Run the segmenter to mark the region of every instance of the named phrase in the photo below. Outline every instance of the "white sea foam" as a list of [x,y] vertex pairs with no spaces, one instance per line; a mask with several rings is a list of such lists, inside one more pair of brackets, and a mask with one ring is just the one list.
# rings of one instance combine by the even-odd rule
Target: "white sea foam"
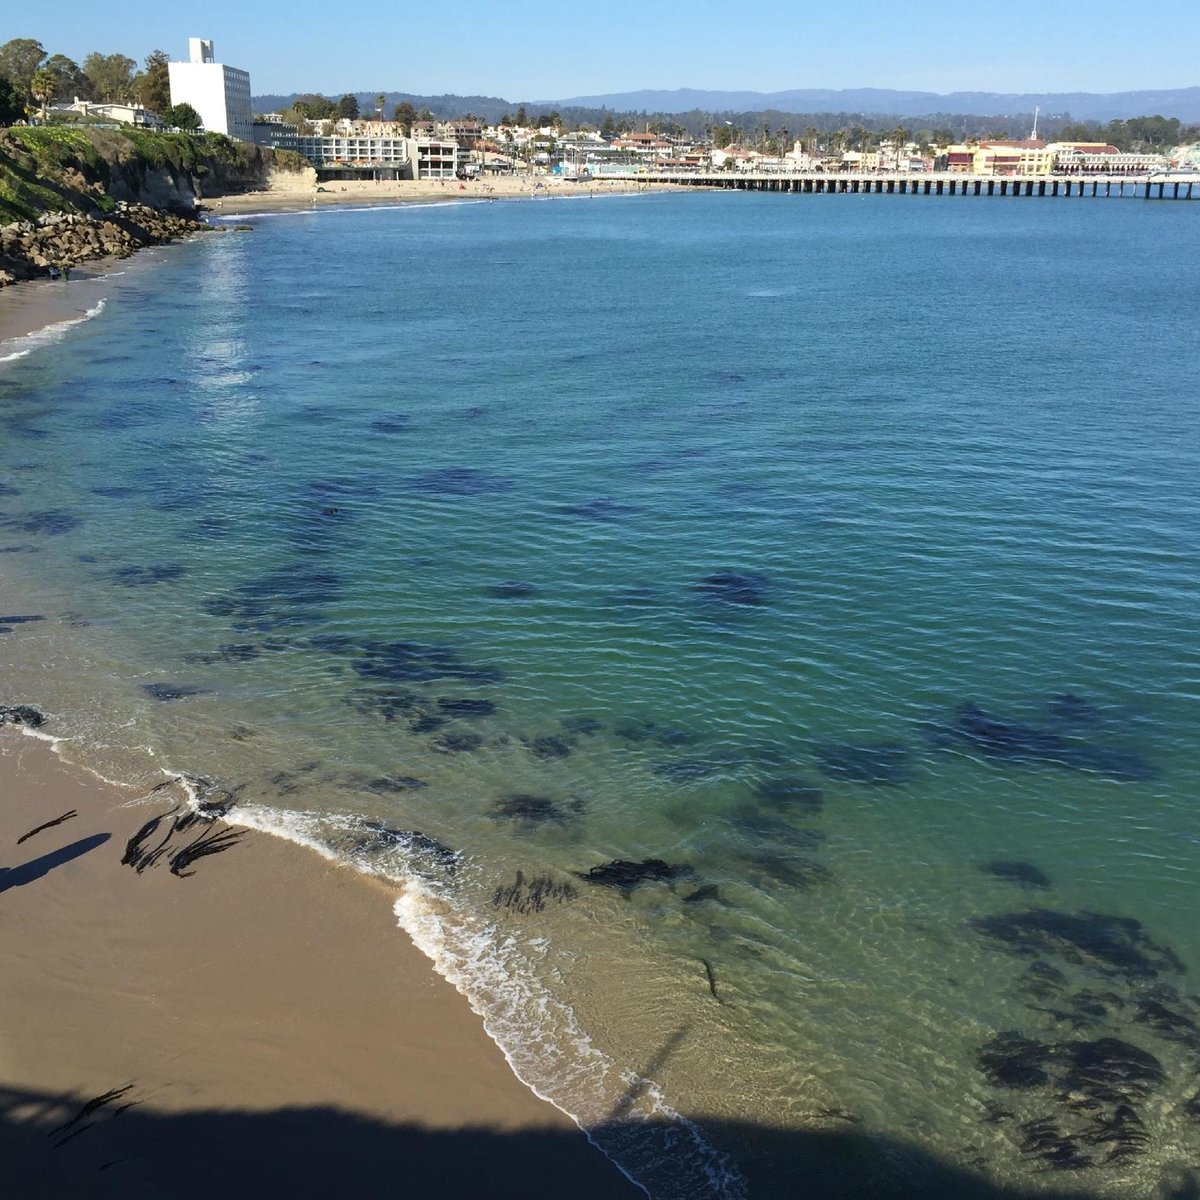
[[13,338],[0,343],[0,364],[23,358],[37,350],[60,341],[73,328],[99,315],[107,304],[106,299],[102,298],[95,305],[79,316],[51,324],[29,334]]
[[727,1158],[708,1144],[697,1126],[671,1107],[655,1082],[622,1069],[594,1045],[571,1008],[543,986],[541,965],[549,946],[544,942],[523,942],[458,908],[450,898],[431,894],[416,881],[407,886],[393,907],[399,923],[444,978],[465,996],[519,1079],[534,1092],[572,1118],[585,1134],[633,1182],[658,1200],[739,1200],[746,1195],[746,1183]]
[[[260,805],[239,805],[231,818],[237,824],[305,846],[331,862],[390,879],[402,889],[393,907],[399,924],[445,979],[464,995],[516,1075],[534,1093],[568,1115],[623,1174],[657,1200],[743,1200],[747,1185],[731,1162],[707,1143],[700,1130],[668,1104],[655,1082],[622,1069],[594,1045],[570,1008],[543,985],[544,964],[552,949],[546,941],[523,941],[467,911],[454,894],[400,846],[388,857],[360,855],[347,847],[363,823],[354,817],[291,812]],[[196,802],[196,792],[185,775],[179,779]],[[350,834],[346,848],[333,844]]]

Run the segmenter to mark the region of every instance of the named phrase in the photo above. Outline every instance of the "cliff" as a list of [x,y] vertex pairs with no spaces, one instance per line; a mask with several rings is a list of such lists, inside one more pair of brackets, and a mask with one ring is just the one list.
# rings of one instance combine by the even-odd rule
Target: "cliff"
[[0,129],[0,223],[35,219],[48,211],[107,212],[120,200],[190,214],[203,196],[262,187],[274,171],[304,171],[309,165],[297,155],[234,141],[216,133],[202,136],[151,133],[137,130],[55,126]]
[[234,141],[217,134],[198,136],[81,127],[43,126],[0,129],[0,285],[49,273],[52,268],[109,254],[129,254],[140,246],[167,241],[208,227],[194,219],[198,202],[208,195],[265,187],[273,174],[308,171],[308,164],[299,156]]

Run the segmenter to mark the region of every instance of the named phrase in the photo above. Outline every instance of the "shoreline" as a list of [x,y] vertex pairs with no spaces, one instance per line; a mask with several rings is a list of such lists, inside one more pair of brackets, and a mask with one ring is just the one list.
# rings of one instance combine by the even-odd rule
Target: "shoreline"
[[52,336],[60,328],[64,331],[72,325],[88,319],[96,305],[105,298],[104,284],[127,260],[110,258],[90,261],[73,269],[70,280],[33,279],[0,288],[0,365],[9,358],[21,355],[21,342],[42,334]]
[[[63,760],[49,740],[6,729],[0,736],[0,776],[7,801],[0,814],[0,895],[7,915],[0,934],[0,1027],[10,1033],[0,1044],[0,1137],[23,1195],[58,1195],[99,1182],[126,1197],[185,1167],[190,1189],[172,1195],[255,1194],[278,1185],[278,1153],[301,1165],[288,1194],[318,1196],[335,1181],[370,1196],[400,1165],[408,1196],[466,1195],[480,1171],[489,1174],[489,1196],[527,1196],[518,1149],[581,1197],[644,1197],[590,1144],[571,1119],[522,1085],[464,997],[442,978],[396,924],[390,908],[402,891],[328,861],[294,842],[218,821],[174,833],[165,853],[142,870],[122,863],[122,852],[147,820],[174,810],[144,843],[151,846],[183,811],[177,787],[146,796],[107,784]],[[273,1161],[245,1162],[239,1133],[226,1146],[161,1137],[162,1129],[212,1120],[215,1113],[281,1140]],[[224,836],[229,848],[170,870],[172,849],[213,834]],[[348,1135],[369,1144],[349,1178],[337,1142]],[[51,1130],[73,1119],[82,1136],[60,1152]],[[447,1146],[470,1139],[472,1164],[447,1160]],[[80,1117],[88,1102],[119,1088],[121,1094]],[[406,1142],[403,1163],[388,1162],[389,1147]],[[76,815],[26,836],[69,811]],[[234,1174],[245,1191],[227,1191]]]
[[[198,200],[198,216],[224,224],[224,218],[414,204],[579,198],[656,193],[678,190],[674,185],[638,183],[634,180],[594,180],[582,184],[549,177],[506,177],[462,183],[456,180],[349,181],[329,183],[321,193],[286,176],[278,178],[271,188],[253,192],[218,194]],[[44,335],[51,339],[95,314],[95,305],[104,299],[103,283],[126,267],[128,258],[94,258],[73,267],[70,280],[29,279],[0,288],[0,365],[28,351],[20,343]],[[160,248],[174,244],[167,242],[142,249]]]
[[574,182],[551,176],[534,177],[510,176],[467,181],[447,180],[334,181],[314,187],[285,176],[277,177],[272,187],[256,192],[217,194],[200,200],[201,212],[210,217],[257,215],[269,212],[290,212],[383,204],[392,205],[439,202],[582,197],[674,191],[677,185],[644,183],[631,179]]

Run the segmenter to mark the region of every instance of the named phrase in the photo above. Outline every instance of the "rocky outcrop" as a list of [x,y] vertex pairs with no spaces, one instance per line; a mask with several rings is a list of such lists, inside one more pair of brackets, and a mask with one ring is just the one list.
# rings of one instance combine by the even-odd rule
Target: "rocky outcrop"
[[195,136],[68,126],[20,127],[0,131],[0,222],[10,222],[0,227],[0,285],[45,275],[83,261],[109,256],[124,257],[140,247],[171,241],[208,228],[195,220],[201,199],[224,193],[261,190],[287,174],[301,180],[311,169],[300,156],[240,142],[215,134]]
[[92,215],[77,213],[46,213],[36,221],[17,222],[0,228],[0,285],[49,275],[85,261],[108,257],[124,258],[143,247],[177,240],[211,229],[208,225],[193,218],[139,204],[119,202],[111,213]]

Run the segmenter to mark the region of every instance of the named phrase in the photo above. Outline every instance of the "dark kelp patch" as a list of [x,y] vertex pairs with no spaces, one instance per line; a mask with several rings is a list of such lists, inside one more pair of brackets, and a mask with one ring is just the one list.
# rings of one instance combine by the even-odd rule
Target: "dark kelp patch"
[[189,663],[210,665],[220,663],[244,663],[253,661],[262,656],[267,647],[254,643],[227,643],[210,652],[195,652],[185,655],[183,661]]
[[769,601],[770,583],[766,575],[753,572],[737,572],[726,570],[706,576],[695,585],[695,590],[707,599],[723,604],[738,607],[761,607]]
[[334,572],[311,569],[299,563],[289,569],[272,572],[242,584],[229,593],[207,597],[201,604],[202,610],[213,616],[229,618],[234,629],[264,632],[324,620],[324,609],[342,594],[342,578]]
[[573,742],[566,738],[555,735],[521,737],[520,741],[534,757],[545,760],[569,757],[573,750]]
[[439,712],[451,717],[467,718],[489,716],[496,712],[497,706],[493,701],[483,698],[438,698],[436,702]]
[[529,825],[564,822],[583,812],[583,803],[577,799],[560,802],[547,797],[518,793],[496,799],[489,812],[493,817],[514,820]]
[[398,848],[417,866],[454,876],[462,860],[462,855],[441,842],[417,830],[397,830],[375,821],[364,821],[362,827],[363,832],[358,839],[359,848],[368,851],[379,851]]
[[514,883],[496,889],[493,896],[493,907],[522,915],[543,912],[548,903],[564,904],[577,898],[578,892],[570,882],[559,880],[548,874],[537,875],[527,879],[522,871],[517,870]]
[[824,808],[823,792],[802,776],[785,775],[761,780],[755,784],[754,794],[762,804],[770,808],[783,811],[792,811],[805,816],[819,816]]
[[802,891],[831,884],[834,880],[833,874],[821,863],[809,857],[781,852],[768,852],[755,855],[752,862],[755,873],[763,874],[771,880]]
[[78,816],[77,810],[71,809],[62,814],[35,827],[17,839],[16,845],[20,845],[45,830],[56,827]]
[[977,866],[981,872],[1028,889],[1048,889],[1052,886],[1049,878],[1037,867],[1027,862],[1014,860],[991,860]]
[[[181,878],[189,877],[195,873],[190,867],[196,860],[222,852],[237,844],[245,837],[245,830],[211,828],[214,822],[228,810],[226,806],[216,805],[207,812],[203,806],[181,813],[175,808],[150,818],[128,839],[121,862],[141,874],[165,858],[171,874]],[[179,846],[177,839],[183,833],[195,834]],[[193,833],[197,826],[206,826],[197,834]]]
[[92,1098],[85,1102],[74,1116],[48,1132],[46,1136],[52,1141],[53,1149],[57,1150],[96,1124],[98,1119],[97,1114],[112,1119],[142,1102],[137,1100],[127,1100],[123,1103],[117,1104],[130,1093],[134,1086],[132,1081]]
[[[1015,1126],[1020,1149],[1049,1168],[1073,1170],[1092,1165],[1118,1165],[1145,1152],[1151,1141],[1136,1106],[1167,1081],[1164,1070],[1157,1057],[1132,1043],[1113,1037],[1052,1042],[1033,1040],[1013,1030],[996,1035],[979,1050],[977,1065],[992,1086],[1028,1094],[1033,1104],[1057,1103],[1057,1111],[1051,1115],[1040,1114]],[[997,1110],[993,1120],[1014,1119],[1010,1110]]]
[[129,565],[112,569],[109,573],[109,577],[113,583],[126,587],[140,587],[178,580],[186,574],[186,568],[180,564],[152,564],[148,565]]
[[692,874],[690,867],[672,865],[660,859],[652,858],[636,862],[619,859],[592,867],[586,872],[573,872],[576,876],[590,883],[615,889],[628,899],[635,889],[645,883],[654,882],[673,883],[676,879]]
[[370,428],[373,432],[381,434],[394,434],[408,431],[412,425],[412,419],[408,414],[397,412],[371,420]]
[[422,789],[429,786],[427,781],[407,775],[385,775],[370,780],[364,785],[364,789],[380,795],[387,795]]
[[640,717],[625,717],[617,720],[613,725],[613,732],[621,740],[635,745],[650,743],[666,748],[686,745],[695,742],[697,735],[683,728],[664,725],[653,719]]
[[430,743],[431,747],[441,753],[461,753],[475,751],[483,745],[484,740],[481,735],[473,731],[448,731],[433,739]]
[[42,615],[32,614],[12,614],[10,615],[0,615],[0,626],[11,627],[19,625],[41,622],[45,619]]
[[514,480],[473,468],[448,467],[427,472],[414,478],[408,487],[412,491],[443,496],[474,497],[507,493],[515,488]]
[[[937,749],[965,749],[989,761],[1026,766],[1051,766],[1089,773],[1120,782],[1144,781],[1156,777],[1156,767],[1136,751],[1118,745],[1100,744],[1080,738],[1078,726],[1091,723],[1073,718],[1057,717],[1053,724],[1046,726],[999,717],[970,700],[957,706],[951,719],[929,722],[926,730],[929,743]],[[1079,697],[1066,696],[1059,698],[1069,713],[1083,703]]]
[[484,587],[484,594],[499,599],[525,599],[537,597],[541,594],[539,586],[531,582],[519,580],[504,580]]
[[911,749],[901,743],[889,741],[858,743],[825,743],[814,748],[813,756],[819,769],[831,778],[872,786],[902,786],[912,781],[915,775]]
[[642,511],[639,506],[627,504],[606,496],[588,501],[560,506],[559,511],[565,515],[584,520],[599,522],[612,522],[636,515]]
[[82,520],[79,516],[62,509],[36,511],[0,519],[0,525],[17,531],[48,536],[56,536],[67,533],[79,526]]
[[160,702],[170,702],[208,693],[208,689],[199,686],[187,684],[177,684],[163,681],[148,683],[141,685],[141,690],[149,697]]
[[597,718],[586,716],[565,717],[559,722],[565,733],[582,736],[591,736],[602,732],[605,727],[605,723]]
[[18,725],[30,728],[40,728],[47,723],[48,717],[42,710],[30,705],[13,705],[11,706],[0,706],[0,726],[7,725]]
[[1160,1038],[1186,1047],[1194,1051],[1200,1051],[1200,1004],[1194,999],[1182,996],[1178,990],[1169,985],[1160,983],[1137,999],[1132,1018],[1134,1022],[1144,1025]]
[[365,644],[352,665],[357,674],[365,679],[396,683],[414,683],[450,679],[483,683],[495,683],[501,679],[501,673],[493,667],[472,664],[464,660],[456,650],[446,645],[400,640]]
[[1036,909],[1025,912],[1008,913],[974,919],[971,923],[977,932],[1000,943],[1012,952],[1038,957],[1049,955],[1112,976],[1119,976],[1131,981],[1151,980],[1163,973],[1182,973],[1185,967],[1172,950],[1152,941],[1136,919],[1092,912],[1067,913],[1049,909]]

